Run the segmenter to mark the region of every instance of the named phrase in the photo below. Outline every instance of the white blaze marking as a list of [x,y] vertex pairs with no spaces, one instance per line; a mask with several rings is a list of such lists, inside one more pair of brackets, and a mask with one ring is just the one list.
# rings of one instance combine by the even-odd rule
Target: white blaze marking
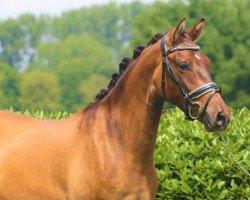
[[196,53],[195,52],[195,57],[200,60],[201,59],[199,55]]

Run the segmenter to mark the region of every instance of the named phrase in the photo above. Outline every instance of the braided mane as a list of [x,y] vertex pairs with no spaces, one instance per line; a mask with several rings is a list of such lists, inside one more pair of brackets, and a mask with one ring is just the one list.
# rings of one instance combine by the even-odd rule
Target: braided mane
[[[137,59],[145,48],[146,48],[145,46],[139,45],[134,50],[132,59],[128,57],[123,58],[120,64],[119,65],[119,73],[114,73],[112,74],[112,78],[109,84],[107,89],[101,89],[99,93],[95,96],[95,102],[100,100],[106,96],[113,87],[114,87],[118,80],[120,78],[127,68],[132,62],[132,61]],[[166,34],[164,33],[157,33],[151,38],[147,45],[147,47],[151,45],[154,44]]]

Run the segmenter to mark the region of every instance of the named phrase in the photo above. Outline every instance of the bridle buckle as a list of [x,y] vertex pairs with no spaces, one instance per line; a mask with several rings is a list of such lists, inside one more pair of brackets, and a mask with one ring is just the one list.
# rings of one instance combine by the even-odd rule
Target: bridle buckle
[[194,120],[198,119],[201,115],[201,114],[203,111],[203,109],[200,103],[196,102],[193,103],[192,101],[192,103],[188,105],[188,114],[191,119]]

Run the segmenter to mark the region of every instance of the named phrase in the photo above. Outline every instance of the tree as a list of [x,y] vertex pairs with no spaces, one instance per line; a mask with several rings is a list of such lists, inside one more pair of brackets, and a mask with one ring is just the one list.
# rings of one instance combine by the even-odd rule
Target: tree
[[1,48],[0,55],[0,60],[3,62],[7,63],[11,66],[16,66],[20,59],[19,50],[20,49],[24,46],[24,42],[22,39],[24,34],[21,28],[19,23],[15,20],[10,19],[3,22],[0,22],[0,50]]
[[18,19],[14,20],[15,19],[9,19],[5,21],[0,22],[0,60],[7,63],[11,66],[14,67],[20,71],[24,71],[37,54],[35,48],[38,43],[44,38],[49,35],[48,31],[48,27],[50,24],[50,18],[47,16],[34,17],[36,16],[29,14],[24,14],[26,15],[21,15]]
[[122,55],[127,57],[128,46],[130,42],[131,38],[131,28],[135,18],[137,14],[143,11],[146,6],[139,2],[133,2],[129,4],[122,4],[110,3],[105,5],[99,6],[95,6],[88,8],[84,7],[80,9],[76,10],[69,11],[62,14],[61,18],[54,18],[53,23],[51,27],[53,34],[57,39],[62,40],[66,38],[71,34],[80,35],[85,34],[90,35],[98,40],[99,42],[113,50],[113,58],[119,60]]
[[4,108],[10,108],[11,106],[15,109],[18,109],[19,107],[19,103],[18,105],[17,99],[19,96],[19,91],[20,75],[16,69],[12,68],[7,64],[2,62],[0,62],[0,106]]
[[55,76],[52,74],[45,72],[37,71],[33,71],[23,75],[20,86],[20,94],[19,101],[22,107],[27,109],[34,110],[55,111],[63,107],[60,104],[60,93],[58,83]]
[[96,94],[97,95],[99,91],[99,90],[103,88],[107,88],[108,82],[109,84],[109,80],[107,77],[95,74],[93,74],[87,79],[81,82],[80,87],[80,91],[82,94],[84,98],[84,102],[82,103],[86,104],[92,102]]
[[104,46],[92,37],[88,35],[71,35],[62,41],[46,44],[41,44],[38,48],[38,60],[32,65],[31,69],[38,69],[47,71],[55,74],[58,78],[62,98],[61,99],[61,103],[66,110],[75,111],[82,107],[84,102],[87,102],[82,98],[84,98],[80,92],[79,87],[80,83],[88,78],[95,73],[102,76],[109,76],[115,68],[115,65],[112,59],[112,51],[108,48]]

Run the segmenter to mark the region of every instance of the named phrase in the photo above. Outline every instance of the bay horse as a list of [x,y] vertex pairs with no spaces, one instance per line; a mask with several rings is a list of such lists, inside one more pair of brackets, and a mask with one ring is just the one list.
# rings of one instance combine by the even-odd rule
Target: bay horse
[[185,17],[170,31],[165,34],[156,34],[146,48],[138,47],[135,51],[134,60],[124,59],[120,69],[123,73],[114,75],[108,90],[103,90],[97,97],[95,102],[66,119],[54,120],[37,119],[6,111],[0,111],[0,200],[7,200],[94,200],[132,200],[136,199],[147,200],[154,199],[157,191],[158,181],[153,156],[159,122],[165,100],[179,107],[185,114],[186,118],[192,120],[196,119],[203,123],[208,131],[222,131],[226,129],[230,120],[231,112],[221,97],[219,86],[212,82],[210,74],[210,62],[208,57],[202,53],[199,47],[195,43],[196,39],[200,36],[205,24],[204,18],[184,32]]

